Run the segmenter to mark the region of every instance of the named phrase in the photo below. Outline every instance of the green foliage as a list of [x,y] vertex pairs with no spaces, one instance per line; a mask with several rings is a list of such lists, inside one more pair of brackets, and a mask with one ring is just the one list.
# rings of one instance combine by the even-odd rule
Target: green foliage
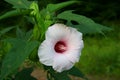
[[30,9],[34,10],[30,13],[33,17],[34,15],[34,18],[36,22],[37,23],[39,28],[44,27],[44,18],[41,16],[38,5],[38,4],[34,2],[30,5]]
[[[74,3],[76,3],[76,1],[67,1],[69,2],[65,2],[57,4],[48,4],[46,8],[47,9],[41,9],[43,10],[39,11],[39,7],[38,7],[37,3],[33,2],[30,7],[30,9],[34,10],[30,13],[33,17],[34,15],[34,19],[36,22],[34,27],[34,31],[33,31],[35,39],[39,39],[38,38],[42,39],[44,35],[44,33],[51,24],[53,24],[54,19],[52,22],[51,18],[52,19],[54,15],[52,14],[54,13],[58,10],[64,8],[66,6],[70,5]],[[40,30],[43,31],[41,35],[40,33]]]
[[40,37],[40,30],[38,26],[36,25],[35,24],[33,31],[33,35],[34,39],[39,39]]
[[[2,57],[4,54],[4,58],[5,59],[1,60],[2,58],[0,56],[0,65],[3,60],[2,64],[0,77],[1,80],[5,79],[6,77],[18,69],[20,66],[25,60],[27,58],[32,61],[36,62],[40,61],[38,59],[37,52],[39,44],[41,44],[45,38],[45,33],[49,26],[53,24],[62,19],[63,20],[67,20],[67,24],[71,26],[72,27],[76,28],[80,31],[86,34],[87,33],[103,33],[103,31],[110,31],[111,29],[107,27],[94,22],[93,20],[84,16],[72,13],[72,11],[65,11],[61,13],[56,16],[57,11],[63,8],[72,4],[78,3],[78,1],[69,1],[56,4],[48,4],[45,9],[40,10],[37,2],[34,2],[26,0],[4,0],[7,2],[13,5],[14,10],[9,11],[4,14],[0,16],[0,21],[9,21],[6,19],[10,18],[12,20],[9,22],[15,21],[15,23],[10,25],[8,23],[8,26],[10,26],[6,28],[2,27],[0,33],[0,37],[3,36],[7,36],[3,40],[4,43],[3,44],[1,40],[0,43],[0,45],[3,45],[3,48],[0,46],[0,50],[3,49],[0,53],[2,53]],[[48,66],[44,66],[44,67],[47,72],[47,76],[48,80],[53,80],[51,79],[58,80],[71,80],[69,77],[69,75],[80,77],[87,80],[87,79],[85,76],[78,68],[74,67],[71,69],[70,70],[59,73],[53,70],[53,68]],[[30,80],[35,80],[34,78],[30,76],[30,74],[32,71],[31,67],[30,69],[23,69],[22,71],[18,72],[17,71],[15,75],[15,80],[21,80],[19,79],[25,80],[29,79]],[[6,33],[12,30],[13,28],[14,30],[11,34],[12,35],[14,35],[14,36],[9,36],[9,39]],[[107,66],[106,68],[107,72],[110,72],[111,68],[112,67],[117,65],[113,65],[113,66]],[[18,18],[19,22],[11,18],[14,17],[15,19]],[[10,27],[12,25],[17,25],[15,26]],[[15,31],[16,31],[16,37],[15,35]],[[14,37],[16,38],[11,38]],[[75,25],[74,23],[75,21]],[[25,74],[25,78],[24,76]]]
[[120,6],[119,3],[120,1],[116,1],[112,0],[109,1],[105,0],[107,1],[95,0],[84,0],[83,4],[81,4],[77,6],[76,5],[74,6],[77,11],[76,12],[76,13],[85,15],[94,19],[95,20],[100,22],[101,24],[103,21],[107,21],[105,20],[110,21],[119,20],[120,19],[119,15],[120,9],[119,11]]
[[13,5],[13,8],[20,8],[25,9],[29,9],[31,2],[27,0],[4,0],[7,2]]
[[17,38],[22,40],[29,41],[32,37],[32,30],[30,30],[27,32],[26,33],[21,30],[21,29],[17,27],[16,34]]
[[34,62],[35,62],[35,63],[39,61],[38,55],[37,51],[38,53],[38,48],[36,48],[36,50],[35,48],[29,56],[29,59]]
[[9,74],[20,66],[27,57],[32,51],[32,50],[38,46],[38,42],[34,41],[28,41],[30,42],[19,39],[7,39],[6,41],[10,42],[13,46],[11,50],[8,52],[3,61],[1,72],[1,80],[7,76]]
[[37,80],[35,78],[31,76],[31,72],[34,70],[31,68],[26,68],[16,74],[15,76],[15,80]]
[[9,11],[1,16],[0,15],[0,20],[4,19],[15,16],[23,15],[27,14],[32,10],[13,10]]
[[66,1],[68,2],[64,2],[56,4],[48,4],[46,9],[50,12],[54,12],[63,8],[70,5],[78,2],[79,1]]
[[[102,74],[103,74],[107,76],[111,76],[113,75],[120,76],[119,72],[120,70],[120,63],[119,59],[120,53],[119,55],[120,51],[119,52],[120,45],[119,47],[120,43],[118,42],[116,42],[118,41],[113,39],[107,38],[108,39],[103,38],[97,39],[99,38],[86,38],[85,43],[85,48],[83,49],[83,53],[81,57],[80,62],[76,65],[79,66],[80,69],[87,74],[92,74],[90,75],[94,74],[92,75],[97,74],[95,75]],[[90,68],[87,67],[90,66]]]
[[78,68],[74,67],[68,71],[68,74],[79,77],[83,78],[87,80],[87,78],[85,76]]
[[[67,24],[71,26],[72,27],[73,27],[77,28],[80,32],[85,33],[97,33],[95,32],[100,33],[104,33],[101,31],[109,31],[112,29],[107,27],[94,22],[93,20],[82,15],[80,15],[72,13],[71,9],[70,11],[65,11],[58,15],[57,17],[61,19],[67,20]],[[79,24],[74,25],[71,21],[75,21],[77,23]],[[70,17],[71,16],[73,17]]]
[[[66,72],[59,73],[51,72],[51,74],[54,79],[55,80],[71,80],[68,76]],[[50,80],[51,80],[51,79],[50,78]]]
[[53,80],[51,79],[56,80],[72,80],[68,77],[67,72],[65,72],[59,73],[54,71],[52,67],[48,66],[45,66],[44,64],[44,68],[47,72],[47,76],[48,80]]
[[69,75],[71,75],[79,77],[84,79],[87,80],[87,79],[83,73],[76,67],[71,68],[70,70],[64,71],[60,73],[54,71],[52,67],[46,66],[44,64],[44,68],[47,72],[47,76],[48,80],[53,80],[51,79],[56,80],[71,80],[69,77]]
[[34,39],[41,39],[41,36],[43,36],[45,30],[44,17],[41,16],[38,5],[36,5],[38,4],[34,2],[30,5],[30,9],[34,10],[30,13],[31,15],[32,17],[33,15],[33,19],[35,23],[34,22],[35,25],[33,31],[33,32]]
[[8,27],[0,31],[0,37],[9,31],[16,27],[17,26],[11,26],[13,27]]

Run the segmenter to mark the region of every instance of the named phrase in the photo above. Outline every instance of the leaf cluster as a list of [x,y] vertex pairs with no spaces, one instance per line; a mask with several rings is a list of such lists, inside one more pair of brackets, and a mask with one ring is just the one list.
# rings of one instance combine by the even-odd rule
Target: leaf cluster
[[[23,62],[27,59],[31,60],[31,61],[35,62],[39,61],[37,55],[37,51],[38,47],[45,38],[45,33],[48,27],[53,24],[59,22],[61,22],[65,20],[67,21],[66,25],[76,28],[81,32],[84,34],[98,33],[102,33],[103,35],[103,31],[110,31],[111,29],[105,26],[99,24],[93,21],[93,20],[82,15],[76,14],[72,12],[72,10],[65,11],[58,14],[56,14],[58,10],[62,9],[63,8],[72,4],[81,3],[77,1],[69,1],[56,4],[49,4],[44,8],[40,10],[39,7],[38,3],[36,1],[20,0],[4,0],[8,3],[12,5],[13,9],[0,16],[0,22],[4,21],[5,19],[5,22],[9,22],[8,20],[14,21],[12,24],[6,27],[6,25],[2,23],[2,27],[4,25],[5,27],[0,28],[0,44],[3,45],[2,47],[0,45],[0,53],[3,54],[5,54],[2,52],[6,52],[6,53],[3,60],[2,61],[1,72],[0,76],[0,80],[2,80],[6,78],[16,70],[18,70],[18,69]],[[53,69],[49,68],[45,68],[46,71],[47,69],[48,74],[47,76],[48,80],[52,80],[53,78],[56,80],[70,80],[69,76],[67,75],[72,75],[77,76],[82,78],[86,78],[84,76],[77,68],[73,67],[71,70],[63,72],[64,73],[56,73]],[[22,76],[23,73],[21,72],[28,74],[26,70],[25,71],[25,73],[24,70],[19,73],[19,72],[15,74],[17,76],[16,79],[19,80],[18,76]],[[11,34],[13,36],[8,35],[7,33]],[[3,44],[7,43],[7,45],[4,45]],[[74,22],[78,24],[76,24],[72,23]],[[31,79],[34,80],[34,78]],[[31,71],[30,69],[30,71],[29,74]]]

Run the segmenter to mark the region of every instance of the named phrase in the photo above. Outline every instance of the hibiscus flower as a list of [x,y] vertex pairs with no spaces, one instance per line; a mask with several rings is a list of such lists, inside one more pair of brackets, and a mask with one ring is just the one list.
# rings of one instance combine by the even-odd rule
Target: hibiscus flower
[[77,61],[78,63],[81,53],[81,51],[84,45],[83,42],[82,37],[82,33],[78,31],[74,28],[70,27],[65,26],[67,25],[56,23],[58,24],[55,24],[49,27],[47,31],[46,32],[45,36],[45,40],[43,41],[39,47],[38,51],[39,61],[43,64],[47,66],[52,66],[55,71],[60,72],[65,71],[63,70],[68,70],[72,68]]

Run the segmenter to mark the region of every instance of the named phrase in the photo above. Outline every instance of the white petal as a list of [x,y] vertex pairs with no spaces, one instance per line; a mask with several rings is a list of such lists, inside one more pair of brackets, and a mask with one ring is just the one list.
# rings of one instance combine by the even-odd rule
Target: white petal
[[53,62],[54,51],[53,46],[54,48],[54,43],[50,40],[45,40],[40,46],[38,50],[38,55],[40,62],[46,65],[51,66],[52,66]]
[[67,32],[67,27],[65,25],[61,24],[55,24],[50,27],[48,29],[46,33],[46,39],[53,38],[51,39],[59,40],[65,37],[66,37],[68,30]]
[[65,70],[68,70],[73,67],[74,63],[73,63],[70,61],[69,60],[64,54],[56,54],[54,58],[53,69],[57,71],[57,72],[61,72]]
[[79,61],[80,57],[81,54],[79,50],[69,50],[68,52],[64,53],[64,54],[68,60],[72,62],[73,63],[75,63]]
[[[82,38],[82,33],[78,32],[76,29],[69,27],[70,30],[69,35],[70,33],[69,37],[66,37],[67,41],[68,49],[66,53],[65,51],[65,54],[69,59],[70,60],[73,62],[78,62],[79,60],[80,54],[81,56],[81,51],[84,46]],[[68,36],[68,35],[67,34],[67,36]]]
[[82,49],[84,47],[82,37],[82,33],[78,32],[76,29],[72,28],[70,28],[70,33],[69,34],[71,35],[67,35],[70,37],[67,37],[67,42],[69,43],[67,43],[69,48],[71,49],[69,50],[73,49],[77,49],[81,48]]

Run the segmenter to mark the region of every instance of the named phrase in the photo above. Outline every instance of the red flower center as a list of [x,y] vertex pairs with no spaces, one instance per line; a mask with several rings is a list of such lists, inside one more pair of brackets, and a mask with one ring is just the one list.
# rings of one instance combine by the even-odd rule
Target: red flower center
[[55,47],[54,48],[57,53],[62,53],[66,51],[67,49],[67,48],[66,44],[62,41],[58,41],[55,45]]

